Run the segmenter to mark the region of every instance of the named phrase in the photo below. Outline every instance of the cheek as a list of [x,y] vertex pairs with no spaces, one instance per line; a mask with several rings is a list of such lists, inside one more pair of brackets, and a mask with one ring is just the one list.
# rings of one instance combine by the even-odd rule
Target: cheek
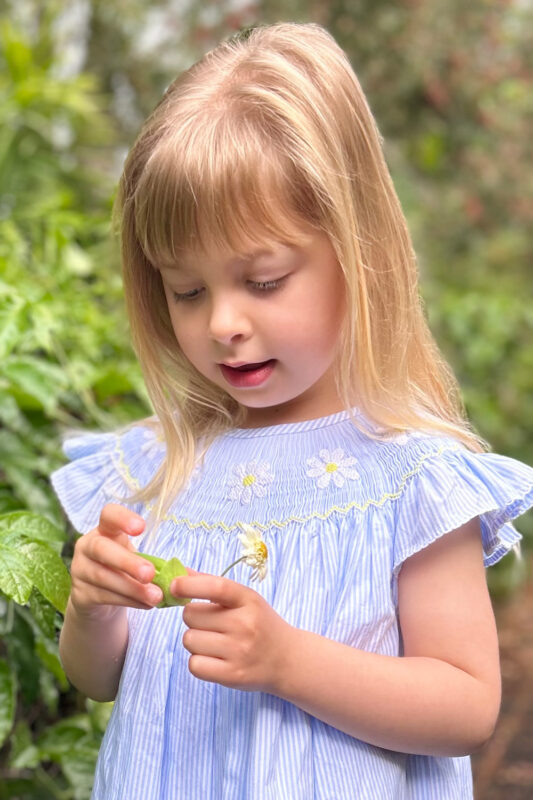
[[186,357],[190,359],[191,355],[194,355],[195,349],[195,342],[197,346],[200,338],[196,333],[193,326],[184,317],[180,315],[174,310],[170,309],[170,315],[172,326],[176,340],[180,348]]

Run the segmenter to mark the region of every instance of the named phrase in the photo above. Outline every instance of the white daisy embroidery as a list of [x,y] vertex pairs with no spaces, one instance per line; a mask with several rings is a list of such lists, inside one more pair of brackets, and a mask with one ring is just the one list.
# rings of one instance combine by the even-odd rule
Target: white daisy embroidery
[[252,461],[250,462],[234,465],[232,469],[232,475],[227,483],[228,489],[228,498],[234,500],[238,500],[243,504],[248,504],[252,501],[253,497],[264,497],[267,493],[267,487],[275,479],[269,463]]
[[379,441],[382,442],[404,445],[408,443],[411,438],[415,438],[418,436],[418,432],[412,430],[400,432],[401,431],[388,431],[384,428],[377,427],[376,431],[380,436]]
[[322,489],[327,487],[332,479],[336,487],[342,487],[347,479],[352,480],[359,478],[359,474],[354,466],[357,462],[356,458],[352,457],[345,457],[344,452],[340,447],[332,451],[323,449],[319,452],[319,456],[307,459],[307,465],[309,468],[306,472],[307,476],[313,478],[317,478],[317,486]]
[[408,442],[410,437],[408,433],[404,432],[400,432],[396,433],[392,433],[388,435],[383,437],[384,441],[390,442],[395,444],[404,445]]
[[153,429],[145,429],[142,433],[143,444],[140,447],[140,451],[145,456],[149,458],[156,458],[164,455],[166,447],[164,437],[162,431],[160,433],[156,433]]

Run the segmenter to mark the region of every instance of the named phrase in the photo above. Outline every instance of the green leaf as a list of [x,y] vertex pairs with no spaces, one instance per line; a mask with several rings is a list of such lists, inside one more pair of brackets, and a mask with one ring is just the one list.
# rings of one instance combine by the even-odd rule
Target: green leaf
[[170,591],[170,584],[174,578],[188,574],[186,568],[178,558],[173,558],[167,561],[158,557],[139,552],[138,555],[151,562],[155,567],[156,571],[152,582],[161,588],[164,596],[162,601],[156,606],[159,608],[165,608],[175,606],[183,606],[191,601],[186,598],[176,598]]
[[97,702],[87,697],[86,706],[93,730],[94,731],[101,735],[105,732],[113,709],[114,703],[113,701],[107,702]]
[[62,757],[60,762],[62,770],[74,789],[74,796],[75,800],[90,800],[91,792],[94,780],[94,776],[98,751],[98,745],[96,742],[91,746],[90,744],[83,747],[79,746]]
[[[34,512],[50,514],[54,513],[56,505],[48,487],[44,488],[38,481],[34,472],[27,469],[12,462],[7,461],[3,466],[8,481],[12,484],[13,490],[21,502],[17,504],[20,509],[21,504],[28,506]],[[7,433],[0,431],[0,439],[2,433]]]
[[14,349],[20,338],[22,325],[21,326],[22,315],[25,305],[25,301],[12,290],[7,295],[2,292],[4,285],[0,285],[0,312],[0,359],[5,359]]
[[48,545],[38,542],[28,542],[21,545],[19,550],[27,562],[27,571],[37,589],[60,613],[64,614],[70,590],[70,576],[60,556]]
[[16,510],[20,507],[20,502],[15,497],[12,490],[7,489],[7,487],[2,487],[0,490],[0,513],[5,513]]
[[14,604],[0,593],[0,637],[8,635],[11,633],[13,627],[14,615]]
[[43,638],[39,638],[36,642],[35,649],[36,653],[44,667],[55,677],[59,684],[62,691],[68,691],[69,684],[63,669],[59,656],[57,643]]
[[39,632],[49,639],[54,639],[56,632],[55,622],[56,616],[56,609],[34,588],[29,601],[32,618]]
[[35,778],[5,777],[0,784],[0,800],[57,800],[57,789],[54,793],[50,793],[40,782],[36,784]]
[[60,550],[64,542],[65,537],[64,533],[47,519],[41,515],[26,511],[17,511],[0,515],[0,541],[8,541],[14,541],[15,538],[21,542],[25,540],[37,541],[47,544],[56,549]]
[[16,701],[16,687],[15,678],[6,659],[0,659],[0,748],[9,734],[13,725]]
[[10,738],[10,747],[9,766],[13,769],[19,770],[24,769],[34,769],[39,763],[40,759],[37,747],[33,744],[30,729],[27,722],[20,720],[17,724]]
[[74,243],[70,243],[63,249],[62,260],[69,272],[75,275],[86,276],[91,274],[93,270],[93,263],[91,258],[86,251]]
[[42,760],[59,761],[63,755],[68,753],[75,748],[78,742],[89,740],[91,733],[91,727],[89,718],[87,714],[83,714],[70,717],[55,724],[47,728],[38,738],[36,743]]
[[27,573],[27,564],[22,554],[10,549],[4,547],[0,547],[0,591],[20,605],[23,605],[28,602],[33,586],[33,582]]
[[46,519],[30,512],[21,511],[0,515],[0,588],[6,595],[22,605],[28,602],[33,585],[59,612],[64,613],[70,590],[70,576],[59,554],[51,545],[58,547],[62,544],[63,534]]
[[33,630],[27,619],[28,610],[20,606],[15,606],[13,632],[7,640],[7,646],[9,661],[17,678],[19,695],[23,701],[24,705],[28,708],[34,704],[40,696],[40,676],[41,672],[40,663],[35,652],[35,638]]
[[66,387],[66,378],[63,370],[58,366],[31,356],[24,357],[11,357],[4,361],[2,371],[4,376],[11,382],[14,387],[35,401],[38,407],[42,408],[49,413],[53,412],[57,406],[60,394]]

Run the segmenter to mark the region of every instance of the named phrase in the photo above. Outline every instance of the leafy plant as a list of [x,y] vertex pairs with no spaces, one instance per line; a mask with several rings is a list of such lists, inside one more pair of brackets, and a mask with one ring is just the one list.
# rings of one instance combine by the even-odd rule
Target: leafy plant
[[70,584],[67,567],[74,539],[49,484],[49,474],[63,463],[60,442],[64,430],[90,426],[109,427],[146,415],[148,406],[140,374],[129,345],[120,291],[120,272],[109,232],[112,182],[90,168],[86,152],[113,143],[113,128],[93,78],[85,74],[63,79],[55,74],[50,15],[44,13],[33,37],[4,19],[0,23],[0,278],[0,752],[0,798],[88,798],[98,748],[109,707],[89,703],[69,686],[59,660],[57,641]]

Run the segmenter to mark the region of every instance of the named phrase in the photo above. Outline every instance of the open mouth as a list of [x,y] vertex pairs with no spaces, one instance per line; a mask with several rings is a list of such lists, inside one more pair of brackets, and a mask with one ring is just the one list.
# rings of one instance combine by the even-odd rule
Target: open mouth
[[262,362],[245,364],[234,367],[224,364],[219,364],[220,369],[224,377],[232,386],[241,387],[249,387],[258,386],[264,382],[271,374],[274,369],[276,362],[275,358]]
[[271,362],[267,361],[262,362],[246,364],[236,367],[230,367],[230,369],[234,369],[241,372],[246,372],[253,371],[262,367]]

